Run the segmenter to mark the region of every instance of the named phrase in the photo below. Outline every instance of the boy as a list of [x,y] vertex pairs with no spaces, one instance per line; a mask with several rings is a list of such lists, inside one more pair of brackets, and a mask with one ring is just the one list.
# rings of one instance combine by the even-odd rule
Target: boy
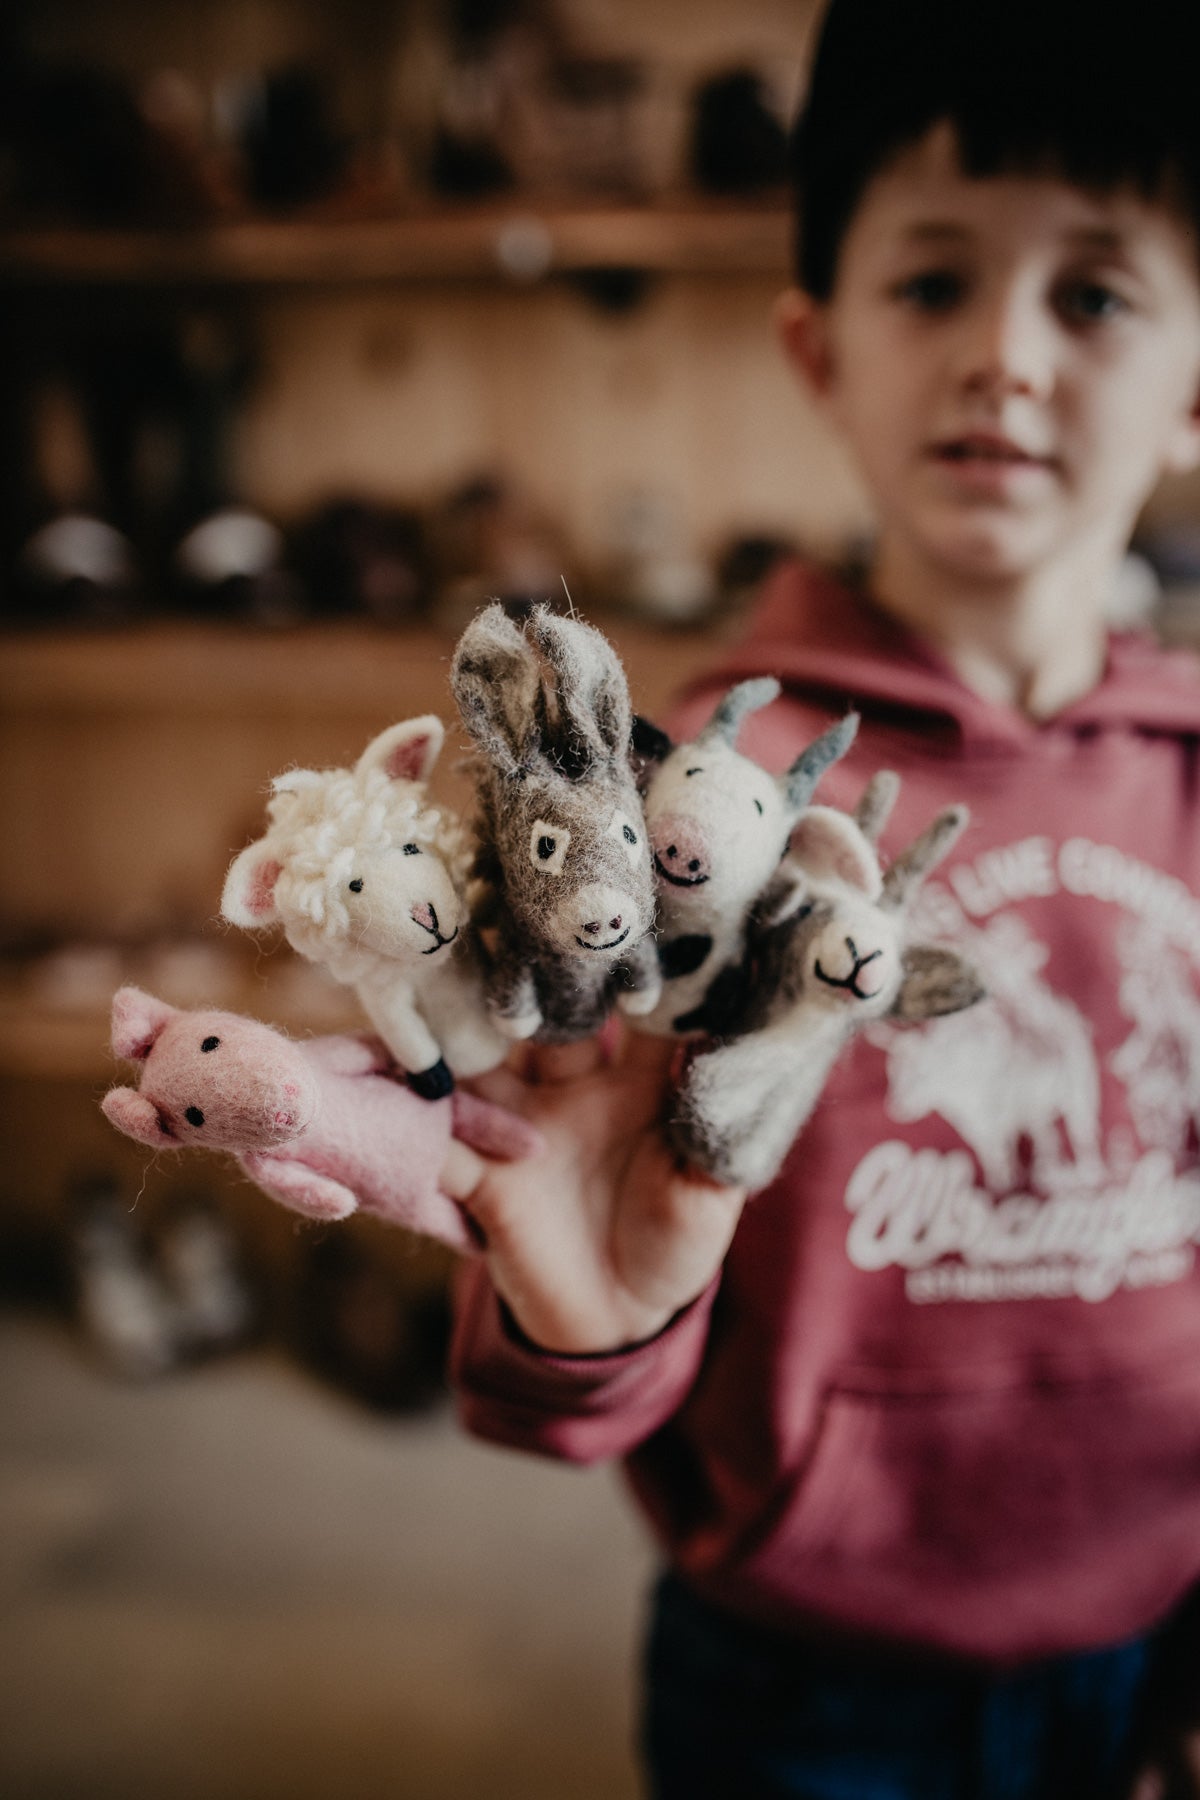
[[863,715],[857,746],[820,796],[849,806],[875,767],[895,767],[904,784],[891,842],[904,843],[948,800],[968,801],[973,826],[926,892],[929,926],[981,966],[992,999],[965,1015],[860,1039],[845,1056],[776,1184],[749,1201],[673,1165],[659,1127],[669,1096],[669,1047],[635,1040],[609,1065],[592,1045],[539,1054],[527,1082],[498,1076],[493,1091],[534,1114],[551,1141],[544,1162],[506,1175],[464,1160],[458,1181],[489,1247],[464,1284],[453,1365],[467,1424],[494,1440],[580,1459],[619,1454],[668,1556],[650,1647],[647,1745],[657,1796],[999,1797],[1099,1800],[1128,1791],[1163,1674],[1164,1626],[1200,1577],[1200,1194],[1195,1117],[1200,1100],[1200,814],[1195,806],[1200,689],[1190,665],[1105,633],[1105,605],[1139,508],[1161,473],[1200,461],[1200,140],[1188,87],[1197,67],[1192,7],[1140,5],[1120,41],[1103,40],[1099,13],[1072,0],[832,0],[799,139],[800,287],[780,305],[790,360],[856,453],[878,509],[878,537],[865,590],[798,568],[776,579],[748,638],[684,711],[686,729],[734,678],[771,671],[786,693],[747,733],[749,751],[777,767],[851,701]]

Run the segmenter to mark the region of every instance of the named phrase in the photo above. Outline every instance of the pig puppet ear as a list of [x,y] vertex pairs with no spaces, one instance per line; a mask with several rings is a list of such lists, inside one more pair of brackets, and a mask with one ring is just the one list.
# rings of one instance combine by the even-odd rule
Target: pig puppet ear
[[163,1028],[178,1014],[178,1009],[130,984],[119,989],[113,997],[111,1016],[111,1048],[114,1055],[123,1060],[140,1061],[145,1059]]
[[102,1099],[101,1108],[112,1124],[127,1136],[156,1150],[179,1148],[179,1142],[161,1129],[157,1110],[146,1097],[129,1087],[119,1087],[109,1091]]
[[444,739],[444,725],[435,715],[425,715],[388,728],[371,741],[358,760],[355,773],[362,774],[377,767],[392,780],[422,782],[429,778],[441,750]]
[[859,890],[872,900],[878,899],[882,888],[882,877],[875,852],[860,828],[848,815],[830,807],[812,806],[805,811],[793,829],[789,845],[789,855],[814,879],[835,879]]
[[279,916],[275,890],[283,865],[270,849],[268,840],[264,838],[249,845],[236,857],[227,874],[221,901],[221,915],[231,923],[247,929],[261,929],[277,921]]

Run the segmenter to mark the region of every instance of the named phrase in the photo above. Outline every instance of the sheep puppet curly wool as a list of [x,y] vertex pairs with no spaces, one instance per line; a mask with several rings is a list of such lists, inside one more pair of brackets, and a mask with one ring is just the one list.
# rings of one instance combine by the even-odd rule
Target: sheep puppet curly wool
[[677,1094],[670,1135],[684,1158],[721,1180],[757,1191],[771,1183],[815,1105],[840,1051],[863,1026],[885,1017],[908,1023],[962,1010],[984,997],[984,988],[969,964],[949,949],[908,941],[908,912],[924,877],[948,852],[969,821],[965,806],[947,807],[883,872],[875,849],[900,785],[894,775],[884,770],[869,782],[853,818],[828,807],[810,807],[795,829],[788,858],[756,909],[747,955],[745,1011],[738,1036],[694,1057]]
[[518,1117],[461,1090],[434,1103],[419,1098],[399,1079],[383,1044],[369,1036],[336,1035],[295,1042],[261,1021],[218,1009],[181,1010],[133,986],[120,988],[112,1001],[113,1055],[142,1065],[138,1087],[116,1086],[100,1102],[107,1117],[121,1132],[158,1151],[194,1146],[232,1153],[250,1180],[276,1201],[312,1220],[340,1220],[360,1210],[440,1241],[458,1252],[470,1252],[480,1247],[463,1211],[439,1186],[439,1173],[453,1137],[488,1155],[513,1161],[535,1152],[541,1135]]
[[742,720],[777,698],[781,685],[773,677],[746,680],[729,689],[698,736],[680,746],[646,720],[635,719],[633,738],[657,892],[657,947],[663,983],[662,998],[652,1011],[632,1021],[640,1031],[684,1036],[719,1029],[726,985],[736,990],[751,907],[777,872],[793,829],[810,801],[821,775],[852,746],[859,716],[850,712],[803,750],[784,774],[774,776],[735,748]]
[[392,726],[371,741],[353,769],[294,770],[275,779],[268,807],[269,831],[238,854],[228,873],[221,903],[224,918],[252,931],[280,922],[291,947],[353,989],[367,1017],[420,1095],[431,1100],[451,1091],[456,1077],[479,1075],[502,1061],[509,1045],[487,1016],[480,947],[467,918],[463,891],[468,855],[465,832],[453,816],[426,804],[426,782],[443,744],[441,720],[430,714]]
[[654,890],[641,806],[630,762],[632,715],[624,671],[608,640],[585,623],[536,606],[519,627],[497,602],[476,616],[459,641],[452,664],[451,685],[467,732],[474,741],[479,808],[475,875],[481,900],[480,919],[495,930],[496,942],[488,977],[489,1000],[496,1020],[511,1037],[563,1043],[591,1035],[601,1027],[614,1001],[630,1013],[652,1008],[662,990],[653,942]]

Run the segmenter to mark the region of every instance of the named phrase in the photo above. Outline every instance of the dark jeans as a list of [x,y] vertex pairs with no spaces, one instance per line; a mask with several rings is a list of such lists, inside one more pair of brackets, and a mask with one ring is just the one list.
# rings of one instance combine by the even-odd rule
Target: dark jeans
[[653,1800],[1048,1800],[1118,1800],[1132,1774],[1137,1722],[1151,1651],[1148,1641],[1057,1659],[1005,1676],[830,1658],[716,1611],[670,1574],[658,1586],[647,1654],[644,1746]]

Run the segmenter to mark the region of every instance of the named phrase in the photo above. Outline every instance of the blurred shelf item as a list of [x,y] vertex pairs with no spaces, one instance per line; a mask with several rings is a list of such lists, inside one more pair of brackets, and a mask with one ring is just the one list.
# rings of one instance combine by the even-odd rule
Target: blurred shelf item
[[246,220],[199,228],[141,229],[27,228],[0,230],[0,286],[10,289],[54,286],[341,286],[374,282],[487,280],[529,284],[548,275],[609,269],[634,269],[663,274],[786,274],[789,260],[789,219],[785,206],[690,199],[652,207],[495,205],[358,220]]

